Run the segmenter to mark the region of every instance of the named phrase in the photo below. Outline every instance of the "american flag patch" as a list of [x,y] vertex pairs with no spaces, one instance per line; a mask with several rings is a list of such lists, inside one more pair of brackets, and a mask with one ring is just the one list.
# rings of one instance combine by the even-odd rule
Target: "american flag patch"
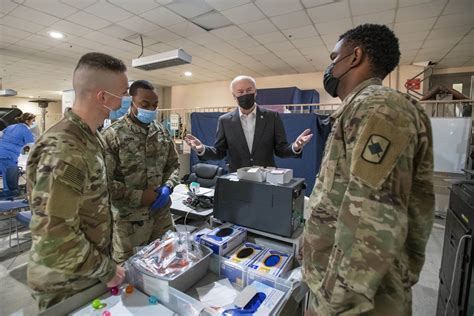
[[81,191],[82,191],[82,189],[85,177],[82,171],[79,169],[75,167],[70,165],[66,165],[64,172],[62,176],[64,182],[70,185],[75,189]]

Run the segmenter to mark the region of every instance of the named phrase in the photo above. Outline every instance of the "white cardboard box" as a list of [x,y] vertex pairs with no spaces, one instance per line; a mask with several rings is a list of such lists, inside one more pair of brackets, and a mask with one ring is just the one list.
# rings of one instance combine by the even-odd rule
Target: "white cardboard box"
[[265,182],[266,180],[266,176],[267,170],[262,167],[255,166],[251,167],[244,167],[237,170],[237,175],[239,179],[244,180],[259,182]]
[[266,173],[266,180],[268,183],[277,184],[285,184],[290,182],[293,178],[293,170],[291,169],[277,168],[270,170]]

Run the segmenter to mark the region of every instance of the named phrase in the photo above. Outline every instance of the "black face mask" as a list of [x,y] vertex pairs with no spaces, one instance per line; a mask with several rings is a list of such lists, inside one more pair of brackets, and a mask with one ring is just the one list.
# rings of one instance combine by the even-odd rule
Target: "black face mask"
[[324,74],[323,85],[324,83],[324,88],[328,94],[330,94],[333,98],[338,97],[337,89],[340,82],[340,79],[352,69],[353,68],[350,68],[340,76],[337,78],[333,76],[333,69],[336,64],[348,57],[352,55],[354,53],[350,53],[352,54],[347,55],[339,60],[335,63],[331,63],[327,68]]
[[247,110],[253,107],[255,103],[255,93],[250,93],[252,94],[248,94],[237,97],[237,100],[240,107]]

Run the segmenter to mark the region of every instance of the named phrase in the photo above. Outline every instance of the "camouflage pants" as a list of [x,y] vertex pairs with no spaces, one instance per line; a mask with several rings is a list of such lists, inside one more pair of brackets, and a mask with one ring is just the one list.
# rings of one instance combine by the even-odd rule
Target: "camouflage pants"
[[[395,295],[391,295],[382,291],[376,294],[374,298],[374,309],[365,313],[357,313],[358,315],[373,316],[408,316],[412,315],[412,301],[411,290],[407,290],[406,294],[405,292],[406,297],[398,297]],[[334,314],[329,309],[319,304],[315,295],[310,292],[308,306],[305,316],[324,316]],[[342,311],[341,315],[354,315],[354,313],[343,313]],[[349,307],[351,302],[348,302]]]
[[41,293],[37,292],[33,294],[33,296],[37,302],[38,304],[39,311],[43,311],[55,305],[76,294],[78,292],[62,291],[61,292]]
[[132,256],[134,247],[145,246],[156,239],[161,238],[163,234],[169,230],[175,230],[174,224],[170,213],[169,208],[160,212],[148,220],[140,221],[124,221],[118,220],[114,221],[112,248],[112,259],[118,263],[122,263]]

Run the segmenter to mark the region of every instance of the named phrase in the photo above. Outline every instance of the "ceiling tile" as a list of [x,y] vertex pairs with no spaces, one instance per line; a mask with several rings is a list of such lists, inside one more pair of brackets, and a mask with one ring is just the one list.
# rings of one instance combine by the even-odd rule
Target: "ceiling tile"
[[327,48],[331,51],[332,51],[336,43],[338,42],[340,34],[325,34],[327,35],[322,35],[321,37]]
[[243,50],[247,53],[251,55],[260,54],[264,54],[269,52],[269,50],[265,47],[261,45],[259,46],[255,46],[244,48]]
[[421,32],[414,32],[410,33],[402,34],[398,36],[400,42],[405,42],[418,41],[422,43],[423,41],[427,36],[429,32],[430,31],[423,31]]
[[194,35],[191,39],[192,41],[201,45],[208,45],[213,44],[220,43],[223,41],[218,37],[209,32],[208,33],[204,33],[196,35]]
[[404,41],[406,42],[401,42],[399,43],[401,52],[402,51],[411,50],[418,50],[421,46],[423,42],[421,41]]
[[126,20],[121,21],[119,24],[124,27],[130,30],[132,30],[138,33],[143,34],[150,32],[157,29],[160,29],[157,25],[150,22],[138,16],[134,16]]
[[474,1],[470,0],[452,0],[454,1],[449,1],[446,7],[443,12],[443,15],[448,15],[458,13],[463,13],[470,12],[474,12]]
[[31,33],[13,28],[3,25],[1,28],[1,32],[2,38],[1,36],[2,40],[4,36],[7,36],[17,38],[18,40],[23,39],[31,35]]
[[79,25],[65,20],[61,20],[48,27],[48,29],[49,29],[60,32],[77,36],[82,36],[88,33],[92,32],[92,30],[88,28]]
[[312,23],[304,10],[278,16],[271,18],[272,22],[281,30],[284,30],[292,28],[302,27],[307,25],[311,25]]
[[236,24],[242,24],[251,22],[261,20],[265,17],[255,5],[251,3],[240,6],[222,11],[223,15]]
[[[176,49],[175,47],[168,45],[164,43],[157,43],[159,44],[155,44],[148,47],[149,49],[154,51],[158,53],[168,51],[175,49]],[[194,63],[194,59],[193,57],[193,61]]]
[[2,14],[7,14],[18,6],[19,5],[10,0],[3,0],[1,1],[0,2],[0,12],[2,12]]
[[202,27],[208,30],[219,28],[226,26],[228,26],[232,24],[232,22],[219,12],[214,11],[203,15],[202,15],[193,19],[193,23],[197,24]]
[[250,0],[205,0],[209,5],[213,7],[217,10],[220,11],[240,6],[248,3],[252,1]]
[[287,39],[286,41],[278,42],[274,42],[265,44],[265,48],[266,47],[272,51],[282,51],[293,50],[294,48],[294,47],[291,42],[290,43]]
[[77,8],[75,8],[66,4],[61,3],[57,1],[45,1],[31,0],[27,0],[22,4],[24,5],[47,14],[55,16],[60,18],[64,18],[76,12],[77,12]]
[[10,14],[13,16],[27,20],[44,26],[48,26],[58,21],[59,19],[51,15],[46,14],[30,8],[22,6],[18,6],[17,8],[13,10]]
[[[399,2],[399,7],[413,6],[423,4],[428,5],[432,3],[434,1],[432,0],[398,0]],[[445,2],[446,3],[447,0],[439,0]],[[438,0],[434,0],[437,1],[439,1]]]
[[347,1],[338,2],[326,5],[315,7],[307,10],[310,17],[316,24],[329,21],[339,20],[344,18],[348,18],[352,15],[350,15],[349,7]]
[[41,25],[22,19],[9,15],[7,15],[0,18],[0,25],[3,25],[12,27],[21,30],[33,33],[35,33],[44,29],[45,27]]
[[312,37],[301,39],[296,39],[291,41],[294,45],[296,47],[299,49],[301,48],[312,47],[319,47],[324,46],[324,45],[320,37],[318,36],[314,36],[316,37]]
[[167,27],[167,29],[181,36],[186,37],[190,37],[207,32],[207,31],[191,22],[184,22],[176,24]]
[[111,24],[110,22],[103,19],[82,11],[80,11],[66,18],[70,21],[95,30],[103,28]]
[[99,30],[101,32],[111,37],[122,39],[133,35],[137,33],[136,32],[125,28],[116,24],[114,24]]
[[435,28],[452,27],[456,26],[467,25],[474,26],[474,16],[472,12],[466,12],[466,13],[447,15],[440,16],[434,27]]
[[414,21],[428,18],[433,17],[437,17],[441,12],[445,4],[441,2],[433,2],[428,5],[423,4],[414,6],[406,7],[399,8],[397,12],[396,23],[403,22]]
[[362,24],[368,23],[379,24],[384,24],[390,27],[393,23],[395,18],[395,10],[389,10],[387,11],[386,11],[364,15],[355,16],[353,17],[354,25],[356,26]]
[[299,0],[256,0],[255,3],[262,11],[266,16],[271,17],[289,13],[297,11],[303,9],[303,8]]
[[274,32],[278,30],[277,29],[268,19],[264,19],[264,20],[257,21],[249,23],[239,25],[240,28],[244,30],[247,34],[252,35],[256,35]]
[[129,12],[111,4],[104,2],[100,2],[98,3],[86,8],[84,11],[101,18],[113,22],[117,22],[128,18],[132,16],[133,14]]
[[145,12],[149,11],[161,5],[159,4],[153,0],[140,0],[136,1],[124,0],[106,0],[110,3],[120,7],[130,12],[138,15]]
[[274,42],[281,42],[287,39],[285,37],[281,32],[273,32],[271,33],[261,34],[253,36],[256,40],[263,44],[266,44]]
[[283,31],[283,32],[287,38],[292,39],[298,39],[310,37],[314,36],[318,36],[316,30],[313,25],[309,25],[307,26],[301,27],[288,29]]
[[436,39],[426,40],[423,44],[423,48],[453,48],[460,38],[445,38],[443,39]]
[[214,9],[204,1],[200,0],[176,0],[171,3],[165,6],[174,12],[185,18],[190,19],[203,14],[209,12]]
[[31,41],[27,40],[23,40],[16,43],[14,44],[16,45],[24,47],[31,48],[39,50],[44,50],[52,48],[53,47],[49,45]]
[[461,26],[449,27],[445,28],[441,28],[433,29],[430,33],[427,39],[429,40],[432,39],[456,38],[460,38],[470,31],[471,27],[471,26],[467,25],[463,25]]
[[394,24],[394,31],[398,34],[410,33],[415,32],[426,31],[431,29],[436,20],[435,16],[434,18],[422,19],[412,21],[397,23]]
[[164,27],[183,22],[185,21],[185,19],[166,8],[164,7],[160,7],[155,9],[154,9],[142,14],[141,16],[157,25]]
[[320,6],[336,2],[336,0],[302,0],[302,3],[305,8],[311,8],[316,6]]
[[362,1],[358,0],[350,0],[352,14],[356,16],[359,15],[363,15],[394,9],[396,8],[397,0],[386,0],[382,1],[378,0],[366,0]]
[[234,25],[230,26],[229,26],[213,30],[210,33],[219,37],[222,39],[227,40],[232,40],[242,38],[247,36],[244,32]]
[[344,19],[342,20],[341,20],[316,24],[316,28],[321,35],[330,34],[338,34],[338,35],[342,34],[348,30],[353,28],[353,25],[351,19]]
[[181,38],[180,36],[168,30],[164,29],[159,29],[145,34],[147,37],[155,39],[161,42],[167,42],[179,39]]
[[64,3],[79,9],[83,9],[93,4],[98,2],[100,0],[60,0],[60,2]]

